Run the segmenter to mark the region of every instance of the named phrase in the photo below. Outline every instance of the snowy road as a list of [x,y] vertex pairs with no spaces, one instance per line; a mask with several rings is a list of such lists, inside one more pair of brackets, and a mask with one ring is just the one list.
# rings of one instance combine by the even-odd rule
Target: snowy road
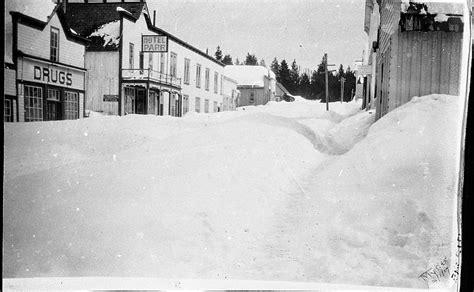
[[371,285],[425,287],[428,283],[418,278],[421,273],[447,258],[452,272],[456,261],[452,260],[453,223],[458,155],[456,143],[446,143],[460,134],[456,118],[448,113],[460,112],[460,103],[451,96],[432,96],[410,103],[373,124],[374,113],[359,110],[359,103],[331,104],[332,111],[326,113],[324,104],[301,100],[291,103],[279,103],[208,115],[192,114],[180,119],[148,116],[98,117],[77,121],[50,122],[5,125],[4,219],[4,277],[67,277],[88,276],[301,281]]

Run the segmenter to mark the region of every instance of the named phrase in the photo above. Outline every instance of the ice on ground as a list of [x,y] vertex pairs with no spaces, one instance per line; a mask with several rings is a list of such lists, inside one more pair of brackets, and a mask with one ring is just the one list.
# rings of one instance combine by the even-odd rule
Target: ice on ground
[[267,106],[246,107],[238,111],[209,114],[188,114],[182,118],[133,115],[122,117],[94,115],[83,120],[13,124],[5,124],[4,219],[4,277],[68,277],[87,276],[302,281],[369,285],[423,287],[449,283],[448,276],[435,283],[419,278],[420,274],[436,266],[446,258],[452,274],[455,263],[451,246],[456,233],[453,223],[459,157],[461,101],[458,96],[432,95],[414,99],[374,123],[374,112],[360,110],[360,102],[330,104],[331,112],[326,112],[324,103],[302,100],[289,103],[270,102]]

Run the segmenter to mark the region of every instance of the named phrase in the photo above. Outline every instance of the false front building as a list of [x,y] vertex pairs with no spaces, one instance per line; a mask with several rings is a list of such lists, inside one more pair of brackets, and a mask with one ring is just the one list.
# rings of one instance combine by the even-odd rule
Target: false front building
[[6,49],[10,52],[6,55],[4,71],[5,75],[4,84],[4,121],[12,122],[16,121],[23,122],[77,119],[84,116],[85,85],[86,70],[84,66],[84,53],[87,40],[75,34],[67,25],[61,10],[57,5],[45,22],[41,20],[14,11],[10,12],[12,19],[12,35],[8,34],[7,45],[11,40],[11,48]]
[[223,109],[222,86],[224,65],[220,62],[200,50],[155,26],[149,14],[146,1],[133,2],[101,1],[97,4],[90,1],[64,1],[63,4],[68,24],[82,36],[90,40],[91,44],[86,49],[85,63],[89,73],[88,80],[88,98],[85,109],[113,115],[136,114],[147,114],[180,116],[191,110],[199,112],[216,112]]
[[225,75],[237,81],[237,88],[240,93],[240,96],[238,106],[259,105],[263,105],[270,101],[275,101],[276,81],[275,74],[270,70],[262,66],[229,65],[225,67]]

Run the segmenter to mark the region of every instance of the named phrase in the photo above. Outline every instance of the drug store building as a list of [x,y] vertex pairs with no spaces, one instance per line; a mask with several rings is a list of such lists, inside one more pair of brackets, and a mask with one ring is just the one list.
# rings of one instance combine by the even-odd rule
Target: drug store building
[[4,83],[6,90],[4,96],[4,121],[16,121],[21,122],[75,119],[82,118],[84,111],[86,69],[84,67],[84,60],[85,44],[89,41],[73,33],[66,24],[60,9],[57,5],[45,22],[18,12],[11,11],[12,23],[11,62],[7,63],[4,70],[6,76]]
[[216,112],[223,109],[222,89],[224,64],[182,40],[155,26],[155,16],[150,17],[146,2],[126,0],[121,2],[109,1],[66,0],[63,4],[68,24],[82,36],[92,41],[86,48],[85,64],[89,74],[87,85],[88,97],[86,109],[110,115],[145,114],[181,116],[188,111],[207,112]]

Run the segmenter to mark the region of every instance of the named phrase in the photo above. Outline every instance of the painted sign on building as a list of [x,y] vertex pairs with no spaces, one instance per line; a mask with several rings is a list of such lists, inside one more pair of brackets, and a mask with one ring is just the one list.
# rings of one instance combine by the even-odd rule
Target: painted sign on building
[[357,68],[357,72],[358,76],[362,76],[371,75],[372,73],[372,66],[370,65],[358,65]]
[[168,50],[168,38],[167,36],[157,35],[142,35],[142,52],[167,52]]
[[84,90],[84,71],[64,66],[60,66],[55,64],[51,64],[46,62],[24,58],[18,67],[19,75],[21,80],[64,87],[80,90]]

